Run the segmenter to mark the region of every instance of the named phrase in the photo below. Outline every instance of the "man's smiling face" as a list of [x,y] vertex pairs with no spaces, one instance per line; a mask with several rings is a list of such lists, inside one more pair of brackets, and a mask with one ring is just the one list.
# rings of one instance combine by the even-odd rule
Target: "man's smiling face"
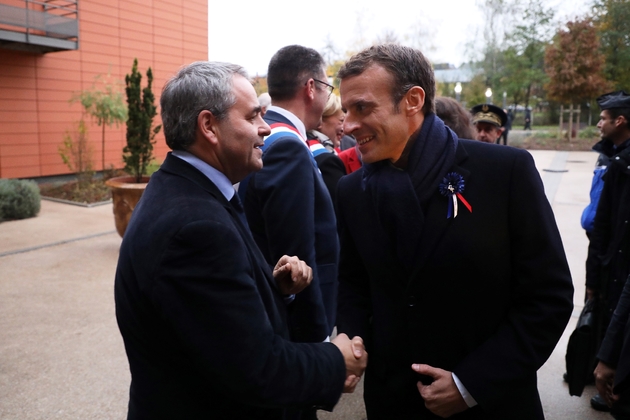
[[387,159],[395,162],[400,157],[409,138],[406,115],[398,110],[393,102],[391,93],[394,80],[393,76],[379,64],[373,64],[362,73],[355,76],[344,78],[341,82],[340,89],[342,104],[347,113],[344,123],[344,133],[353,135],[356,139],[364,163],[372,163]]

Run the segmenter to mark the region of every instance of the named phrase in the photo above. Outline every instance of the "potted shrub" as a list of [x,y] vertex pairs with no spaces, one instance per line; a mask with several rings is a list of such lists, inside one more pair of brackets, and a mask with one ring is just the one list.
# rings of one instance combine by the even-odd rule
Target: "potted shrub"
[[141,85],[142,76],[138,70],[138,60],[134,59],[132,70],[125,78],[128,113],[126,139],[126,145],[123,150],[123,159],[125,163],[125,170],[130,176],[112,178],[107,181],[107,185],[111,187],[116,226],[118,233],[123,236],[132,213],[142,194],[148,182],[147,170],[153,158],[152,154],[155,135],[160,131],[161,126],[152,127],[154,118],[157,114],[157,108],[154,103],[155,99],[151,89],[153,78],[151,68],[147,69],[147,86],[142,90]]

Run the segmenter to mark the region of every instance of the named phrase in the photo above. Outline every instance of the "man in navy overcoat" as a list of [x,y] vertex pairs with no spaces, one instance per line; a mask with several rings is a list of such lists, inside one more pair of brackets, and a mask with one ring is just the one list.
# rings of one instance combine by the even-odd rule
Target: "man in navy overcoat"
[[321,342],[329,337],[335,325],[337,298],[337,281],[339,249],[335,215],[332,200],[313,156],[306,142],[306,131],[314,129],[321,123],[322,113],[332,88],[327,82],[324,60],[316,50],[297,45],[281,48],[271,59],[268,71],[268,85],[273,104],[263,116],[271,128],[271,133],[265,140],[263,158],[263,169],[253,174],[241,188],[246,188],[244,206],[251,231],[268,263],[272,266],[282,254],[294,255],[303,260],[313,269],[313,281],[289,306],[290,339],[297,342]]
[[419,50],[388,43],[371,47],[352,57],[339,71],[342,104],[347,111],[344,130],[355,137],[365,165],[361,169],[341,179],[338,186],[338,219],[341,247],[338,331],[362,335],[370,355],[363,394],[369,419],[502,419],[532,420],[544,418],[535,373],[548,358],[564,330],[572,310],[573,287],[562,244],[551,209],[532,158],[528,151],[460,139],[434,114],[435,85],[432,67]]
[[242,67],[225,63],[197,62],[183,68],[166,84],[161,97],[161,112],[167,144],[173,149],[160,168],[152,177],[133,215],[124,237],[116,272],[115,293],[117,321],[124,340],[132,377],[128,419],[283,419],[285,409],[323,408],[331,410],[338,400],[343,389],[352,390],[367,356],[358,337],[351,341],[344,335],[336,337],[332,343],[297,344],[289,341],[285,299],[305,287],[312,277],[311,268],[295,257],[282,256],[272,272],[247,229],[245,217],[232,185],[262,166],[260,146],[270,127],[262,120],[255,92]]

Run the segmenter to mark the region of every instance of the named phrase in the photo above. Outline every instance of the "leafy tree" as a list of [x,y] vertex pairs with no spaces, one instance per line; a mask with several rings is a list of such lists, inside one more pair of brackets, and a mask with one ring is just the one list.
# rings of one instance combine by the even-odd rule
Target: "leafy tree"
[[123,159],[125,163],[125,171],[135,177],[136,182],[141,182],[142,176],[147,173],[147,167],[153,158],[152,154],[155,135],[160,131],[161,125],[152,128],[153,119],[157,113],[157,108],[154,104],[155,98],[151,89],[153,78],[150,66],[146,72],[148,84],[145,88],[141,89],[141,80],[142,76],[138,71],[138,62],[135,58],[131,74],[126,75],[125,79],[128,108],[127,133],[127,145],[123,150]]
[[340,59],[341,55],[330,34],[327,34],[325,41],[325,44],[321,52],[320,52],[325,61],[326,65],[329,66]]
[[389,44],[387,43],[399,44],[400,42],[397,35],[396,31],[395,31],[391,29],[384,29],[381,34],[377,36],[375,40],[375,44]]
[[[607,83],[603,75],[604,59],[598,49],[599,43],[596,30],[589,18],[567,23],[566,30],[560,29],[556,35],[552,44],[547,47],[545,54],[545,69],[550,81],[546,86],[547,96],[551,99],[565,104],[570,103],[569,138],[572,134],[573,110],[573,104],[590,100],[607,90]],[[559,119],[562,123],[562,113]]]
[[257,96],[263,93],[268,91],[267,77],[265,76],[262,77],[257,75],[252,78],[252,83],[256,92]]
[[483,45],[481,53],[482,57],[477,64],[482,68],[485,75],[485,86],[495,89],[501,84],[500,79],[505,72],[503,56],[506,28],[512,26],[513,17],[516,4],[514,1],[504,0],[482,0],[477,3],[484,17],[483,21],[485,22],[482,32],[483,41],[478,40],[478,35],[472,40],[467,49],[472,50],[472,54],[478,49],[478,45]]
[[342,67],[346,60],[344,60],[340,59],[328,65],[326,71],[327,76],[334,78],[332,83],[335,87],[337,90],[336,92],[339,96],[339,94],[338,90],[340,85],[340,81],[337,77],[337,75],[341,67]]
[[550,8],[545,8],[543,0],[527,0],[518,4],[520,18],[519,23],[508,35],[506,41],[508,48],[505,55],[505,67],[509,70],[508,77],[504,81],[511,97],[516,101],[522,95],[525,106],[529,106],[530,98],[541,89],[542,85],[546,82],[546,75],[544,69],[544,56],[545,48],[552,36],[554,11]]
[[111,77],[109,73],[106,80],[101,80],[102,75],[97,75],[91,88],[77,93],[71,98],[71,102],[80,102],[85,112],[93,118],[102,129],[102,169],[105,170],[105,127],[115,125],[117,126],[127,120],[127,110],[125,106],[117,83],[114,84],[110,82]]
[[88,187],[93,177],[94,173],[92,162],[92,150],[88,142],[88,130],[85,122],[82,118],[78,123],[76,132],[74,135],[67,131],[64,136],[64,140],[62,145],[58,147],[58,151],[63,161],[71,171],[75,172],[77,177],[77,189],[83,189]]
[[563,103],[576,103],[592,99],[606,90],[607,84],[603,74],[604,64],[604,57],[598,50],[599,42],[595,28],[589,18],[578,21],[566,23],[567,29],[558,31],[553,43],[548,46],[545,53],[545,69],[550,81],[546,86],[547,95],[551,99]]
[[466,104],[467,107],[470,108],[476,104],[485,103],[486,101],[485,93],[488,86],[484,75],[478,74],[468,83],[466,85],[465,89],[462,90],[461,97],[461,102]]
[[435,40],[436,33],[434,28],[440,26],[438,20],[427,14],[420,14],[415,20],[408,29],[407,33],[403,37],[405,44],[420,50],[430,59],[431,55],[437,51]]
[[619,89],[630,90],[630,47],[630,0],[596,0],[594,5],[595,21],[601,41],[601,50],[605,57],[605,70],[606,78],[611,81],[614,89]]

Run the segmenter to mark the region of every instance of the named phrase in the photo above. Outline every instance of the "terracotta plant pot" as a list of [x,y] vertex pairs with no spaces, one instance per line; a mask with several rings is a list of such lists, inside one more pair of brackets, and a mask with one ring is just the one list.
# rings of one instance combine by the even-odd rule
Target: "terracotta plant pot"
[[143,177],[140,183],[135,183],[135,177],[118,177],[112,178],[106,181],[106,185],[110,187],[112,192],[113,206],[113,211],[115,218],[115,223],[117,231],[121,237],[123,237],[132,214],[133,210],[140,199],[149,180],[149,177]]

